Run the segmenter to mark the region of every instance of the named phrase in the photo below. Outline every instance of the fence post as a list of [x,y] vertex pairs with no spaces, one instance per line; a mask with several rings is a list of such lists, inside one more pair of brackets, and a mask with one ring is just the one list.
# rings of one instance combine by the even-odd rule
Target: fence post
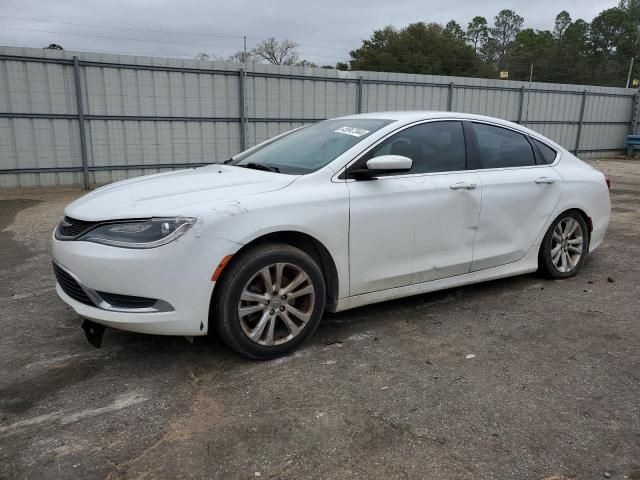
[[574,155],[577,155],[578,153],[582,130],[585,109],[587,97],[587,90],[584,90],[582,94],[582,100],[579,118],[578,122],[578,126],[574,151]]
[[240,121],[240,143],[241,151],[246,150],[246,125],[247,121],[245,109],[245,71],[243,67],[239,71],[239,99]]
[[453,105],[453,104],[454,82],[450,82],[448,86],[447,107],[447,111],[452,111]]
[[87,152],[85,131],[83,106],[81,84],[80,71],[78,57],[73,55],[73,60],[74,78],[78,120],[81,152],[81,157],[83,173],[83,187],[85,190],[89,189],[89,176]]
[[518,118],[517,123],[520,124],[522,123],[523,115],[524,100],[525,92],[525,88],[523,85],[520,90],[519,105],[518,114]]
[[357,89],[356,113],[362,113],[362,109],[363,89],[363,77],[359,76],[358,80]]
[[634,96],[634,100],[630,124],[630,129],[629,134],[636,134],[637,132],[638,125],[640,113],[640,90],[638,90]]

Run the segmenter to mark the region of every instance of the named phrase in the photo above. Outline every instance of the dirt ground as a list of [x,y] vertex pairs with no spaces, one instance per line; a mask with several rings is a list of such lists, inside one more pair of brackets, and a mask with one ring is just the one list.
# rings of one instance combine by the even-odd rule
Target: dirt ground
[[108,330],[101,350],[89,346],[80,327],[81,320],[55,294],[48,249],[52,229],[61,216],[64,205],[81,194],[79,190],[2,190],[0,196],[0,479],[240,478],[335,479],[350,478],[507,479],[640,479],[640,161],[608,160],[593,163],[612,177],[613,218],[604,244],[590,256],[580,276],[566,281],[550,281],[529,275],[419,296],[326,316],[314,337],[293,355],[270,362],[247,361],[215,340],[158,337]]

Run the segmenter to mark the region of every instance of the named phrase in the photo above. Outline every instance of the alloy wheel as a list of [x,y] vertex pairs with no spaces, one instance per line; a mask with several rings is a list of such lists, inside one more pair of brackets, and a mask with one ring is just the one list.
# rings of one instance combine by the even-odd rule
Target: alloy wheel
[[552,263],[559,272],[566,273],[574,269],[578,264],[583,253],[584,236],[582,228],[579,222],[571,217],[566,217],[559,222],[554,229],[551,241],[551,255]]
[[237,310],[238,316],[243,332],[251,341],[264,346],[272,346],[284,344],[296,337],[303,329],[312,316],[315,300],[315,290],[311,279],[307,273],[299,267],[290,263],[277,263],[265,267],[258,271],[247,283],[243,288]]

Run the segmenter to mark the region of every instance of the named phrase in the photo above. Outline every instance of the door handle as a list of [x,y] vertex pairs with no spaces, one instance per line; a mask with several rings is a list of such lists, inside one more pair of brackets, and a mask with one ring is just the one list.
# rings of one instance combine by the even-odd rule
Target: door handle
[[450,189],[455,190],[462,190],[460,189],[472,190],[476,188],[476,184],[475,183],[463,182],[459,182],[454,184],[450,185]]
[[537,178],[535,181],[536,184],[551,184],[555,183],[556,180],[554,178],[546,177],[539,177],[541,178]]

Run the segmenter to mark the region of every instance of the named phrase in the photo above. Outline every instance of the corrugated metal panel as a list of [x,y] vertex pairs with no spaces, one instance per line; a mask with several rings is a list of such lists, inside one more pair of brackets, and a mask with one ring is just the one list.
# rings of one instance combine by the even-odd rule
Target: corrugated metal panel
[[206,163],[226,160],[240,150],[239,123],[213,122],[162,122],[142,121],[94,120],[88,123],[88,136],[89,166],[189,163]]
[[632,97],[615,97],[593,96],[588,96],[587,102],[585,108],[585,112],[584,121],[614,122],[629,122],[632,115],[634,101]]
[[255,145],[277,135],[293,129],[300,127],[308,123],[296,122],[252,122],[247,127],[247,136],[248,144]]
[[365,84],[363,94],[363,112],[369,112],[401,110],[447,110],[448,88],[379,84]]
[[170,171],[179,170],[182,168],[168,168],[128,169],[91,172],[90,176],[91,178],[91,183],[99,185],[110,183],[135,177],[146,175],[150,175]]
[[526,110],[528,104],[528,121],[540,120],[551,121],[579,121],[582,98],[582,95],[533,92],[526,94],[524,102]]
[[570,125],[568,124],[560,125],[542,124],[540,125],[526,125],[530,128],[536,131],[568,149],[569,150],[573,150],[575,146],[575,141],[577,133],[578,127],[577,125]]
[[305,80],[274,78],[248,77],[246,81],[246,115],[251,118],[260,118],[325,119],[355,113],[356,95],[356,84]]
[[202,74],[93,67],[83,67],[83,97],[85,101],[85,114],[104,115],[126,115],[228,117],[239,117],[238,80],[234,76]]
[[452,110],[460,112],[479,114],[497,117],[507,120],[514,121],[518,120],[520,100],[521,93],[512,91],[484,90],[478,89],[454,88],[454,98],[452,104]]
[[[381,72],[353,72],[285,66],[215,62],[105,54],[77,53],[81,63],[80,72],[89,167],[130,166],[122,170],[90,172],[90,180],[100,184],[128,177],[160,171],[156,164],[193,164],[224,160],[241,150],[240,69],[246,67],[245,91],[246,147],[311,121],[356,113],[360,91],[362,112],[397,110],[447,110],[483,114],[524,123],[573,151],[575,146],[584,90],[609,96],[586,96],[584,122],[600,122],[583,126],[579,149],[623,148],[634,105],[632,91],[620,88],[523,82]],[[0,55],[46,58],[66,64],[0,59],[0,114],[47,114],[49,118],[0,118],[0,169],[31,168],[82,168],[72,60],[74,52],[2,47]],[[82,179],[82,172],[0,174],[0,187],[78,184]],[[104,115],[135,118],[97,119]],[[139,165],[154,165],[146,169],[131,169]],[[361,91],[357,80],[361,77],[363,82]],[[115,65],[96,65],[98,61]]]
[[18,61],[0,61],[0,112],[66,114],[76,114],[76,109],[73,85],[73,72],[71,66],[41,63],[29,63]]
[[31,168],[76,167],[81,165],[78,126],[75,120],[61,120],[18,118],[11,119],[0,118],[0,169],[21,168]]
[[605,149],[622,149],[621,146],[625,145],[626,136],[628,135],[628,126],[624,125],[585,125],[583,128],[580,145],[580,150]]
[[53,187],[67,185],[82,185],[82,173],[67,172],[61,173],[31,173],[9,174],[0,174],[0,188],[13,188],[18,187],[22,188]]

